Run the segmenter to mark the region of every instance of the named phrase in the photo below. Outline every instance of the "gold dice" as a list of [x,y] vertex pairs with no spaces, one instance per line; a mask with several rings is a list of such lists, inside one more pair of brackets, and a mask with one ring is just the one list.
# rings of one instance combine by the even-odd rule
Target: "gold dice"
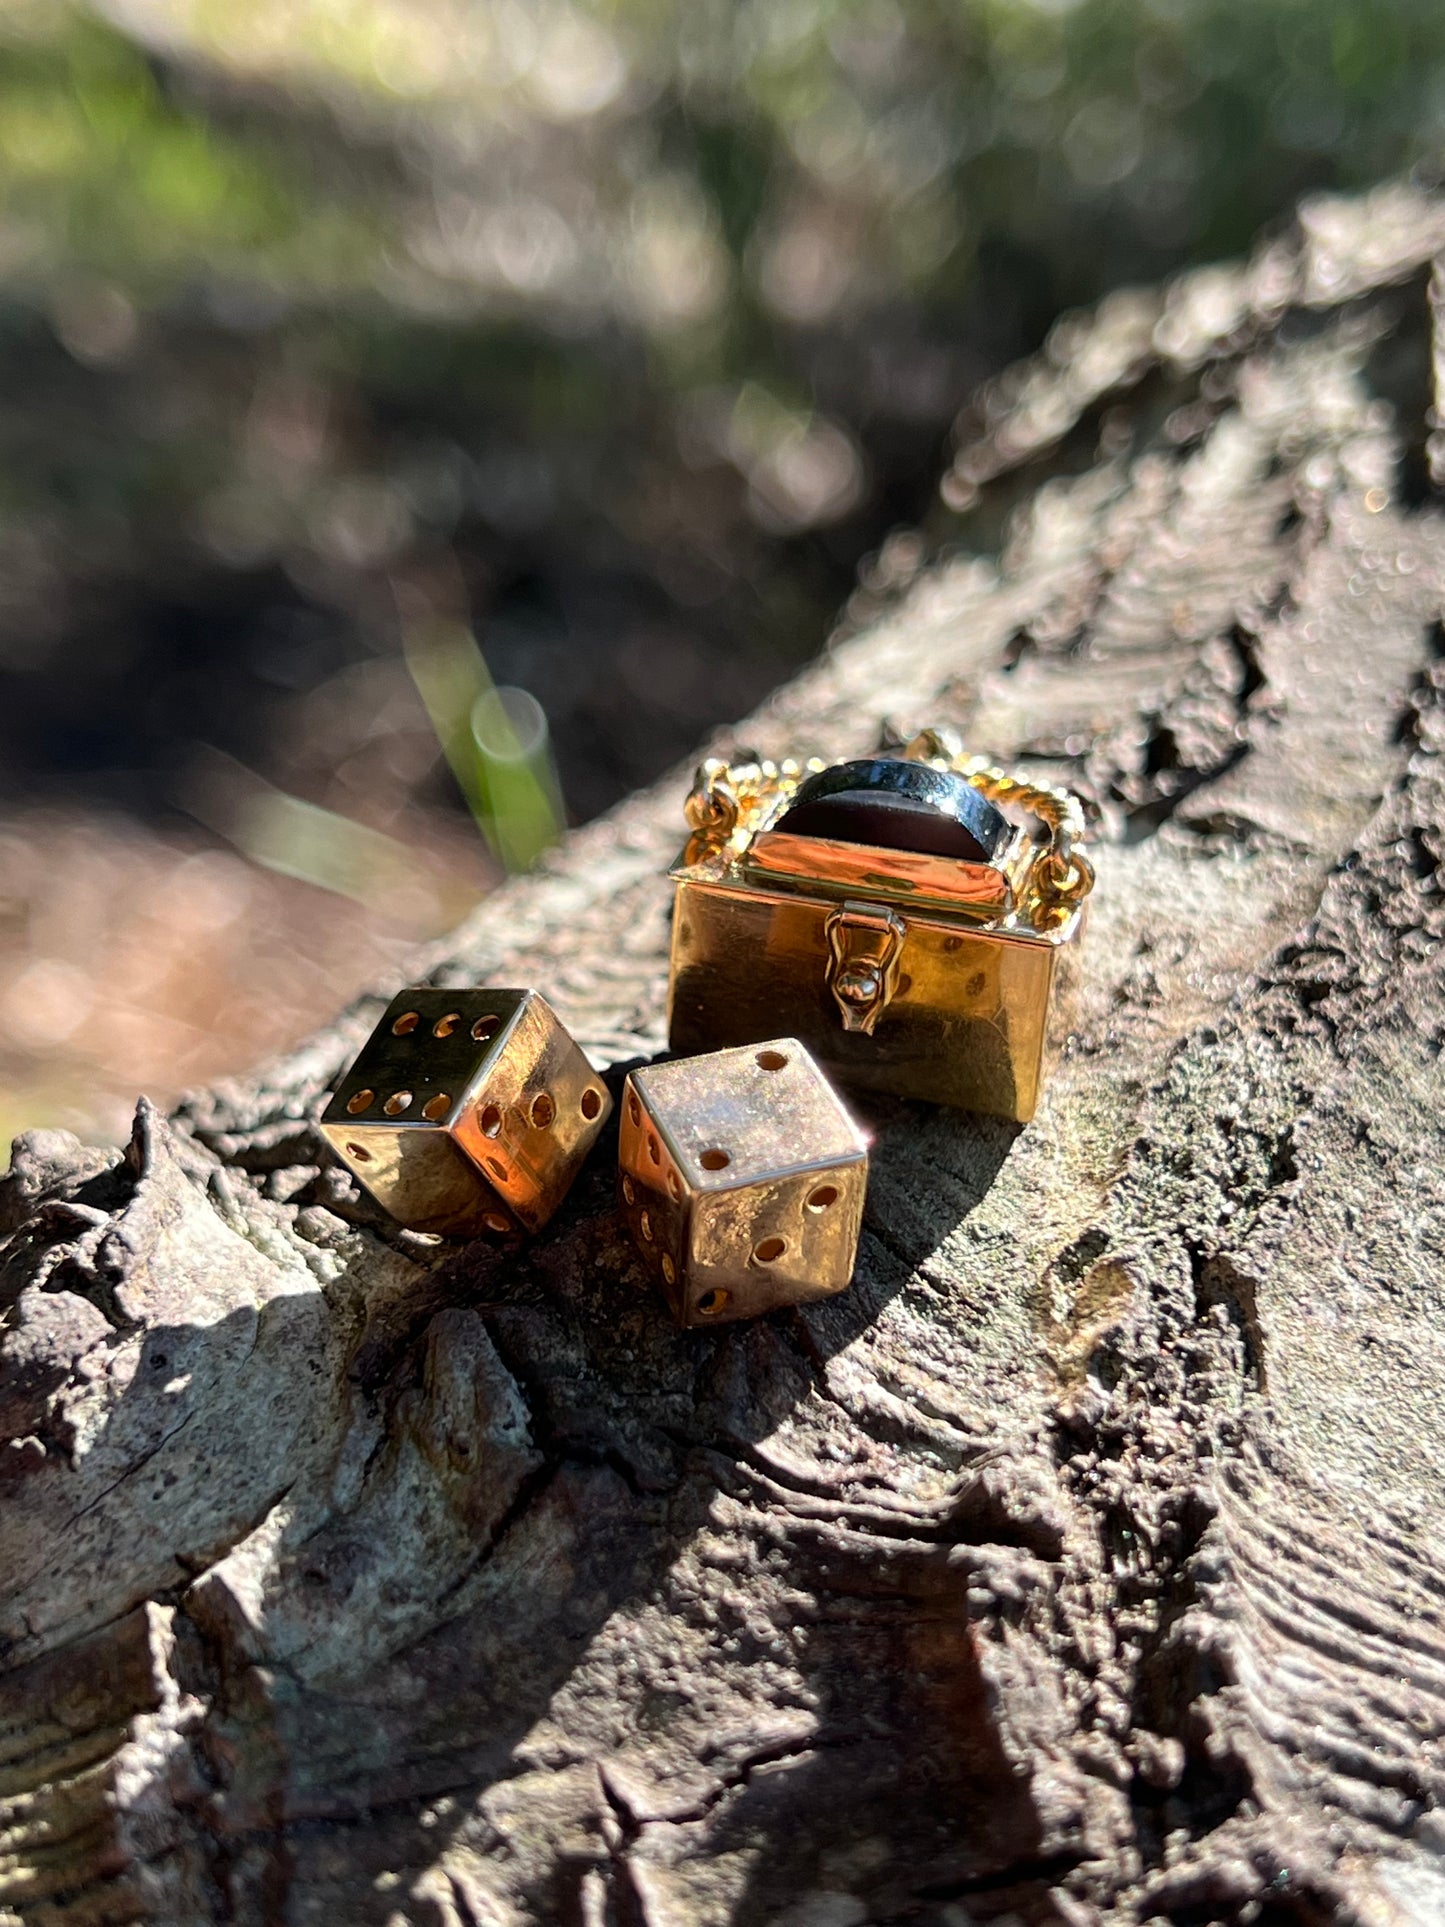
[[862,1216],[868,1164],[866,1140],[805,1048],[791,1038],[696,1058],[656,1064],[630,1072],[623,1096],[618,1175],[629,1228],[658,1277],[678,1322],[685,1326],[717,1323],[836,1294],[851,1282]]
[[441,990],[415,987],[398,995],[341,1082],[321,1118],[321,1130],[351,1171],[396,1219],[414,1229],[464,1236],[539,1228],[556,1211],[612,1108],[606,1087],[546,1001],[532,989]]

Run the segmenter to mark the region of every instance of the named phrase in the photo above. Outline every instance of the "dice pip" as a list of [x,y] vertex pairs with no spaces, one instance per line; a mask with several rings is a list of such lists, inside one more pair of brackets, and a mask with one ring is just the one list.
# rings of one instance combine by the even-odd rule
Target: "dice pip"
[[862,1216],[868,1164],[866,1140],[805,1048],[792,1038],[634,1069],[623,1090],[618,1179],[628,1225],[681,1326],[714,1324],[836,1294],[851,1283]]
[[612,1109],[611,1097],[585,1056],[544,999],[532,989],[443,990],[413,987],[398,995],[342,1080],[321,1118],[321,1129],[342,1160],[385,1209],[410,1228],[457,1236],[539,1229],[559,1205]]

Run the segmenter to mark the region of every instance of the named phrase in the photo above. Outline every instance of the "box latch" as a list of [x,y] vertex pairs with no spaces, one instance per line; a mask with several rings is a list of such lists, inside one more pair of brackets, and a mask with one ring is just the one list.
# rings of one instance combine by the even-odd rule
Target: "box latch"
[[849,901],[829,915],[825,927],[830,953],[825,980],[838,1006],[844,1030],[872,1034],[879,1017],[894,995],[906,926],[903,918],[890,909]]

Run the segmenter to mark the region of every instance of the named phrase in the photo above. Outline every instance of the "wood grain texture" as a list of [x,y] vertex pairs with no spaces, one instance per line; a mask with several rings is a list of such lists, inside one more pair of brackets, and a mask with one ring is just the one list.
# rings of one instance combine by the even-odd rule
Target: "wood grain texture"
[[[963,424],[948,490],[1003,546],[908,573],[884,556],[826,656],[726,742],[842,756],[923,721],[952,721],[975,748],[1077,786],[1096,809],[1098,876],[1071,1043],[1027,1129],[899,1104],[874,1109],[875,1166],[856,1285],[840,1301],[712,1334],[676,1334],[620,1234],[606,1144],[547,1234],[510,1250],[436,1245],[389,1227],[322,1154],[313,1119],[379,1006],[367,1002],[289,1059],[161,1115],[144,1103],[123,1157],[42,1132],[19,1140],[2,1198],[0,1919],[56,1927],[126,1921],[651,1927],[1344,1922],[1383,1927],[1445,1919],[1445,1072],[1445,521],[1433,499],[1431,260],[1445,244],[1445,203],[1399,186],[1357,203],[1318,203],[1255,258],[1069,320]],[[677,776],[574,837],[543,875],[510,885],[417,968],[439,983],[536,982],[599,1062],[618,1068],[661,1049],[668,885],[685,779]]]

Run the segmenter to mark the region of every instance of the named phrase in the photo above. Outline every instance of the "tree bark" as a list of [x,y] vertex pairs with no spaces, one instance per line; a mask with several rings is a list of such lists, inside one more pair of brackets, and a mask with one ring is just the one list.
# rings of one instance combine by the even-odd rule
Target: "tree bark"
[[[873,1107],[874,1169],[856,1282],[840,1301],[712,1334],[676,1333],[620,1231],[607,1142],[546,1234],[513,1250],[435,1244],[388,1226],[326,1158],[313,1126],[325,1091],[377,1014],[368,1001],[284,1062],[162,1114],[143,1102],[124,1155],[31,1132],[4,1182],[0,1920],[55,1927],[118,1921],[856,1927],[858,1923],[1427,1923],[1445,1918],[1445,1287],[1445,652],[1445,522],[1433,497],[1431,259],[1445,244],[1445,202],[1402,187],[1314,207],[1255,257],[1061,322],[1044,355],[981,398],[946,484],[975,544],[1009,515],[1003,549],[912,571],[917,542],[885,549],[827,655],[738,732],[764,754],[867,752],[886,728],[952,722],[972,747],[1078,787],[1098,811],[1097,874],[1072,1039],[1028,1128],[901,1104]],[[681,775],[574,836],[544,874],[508,886],[416,969],[441,983],[535,983],[613,1070],[662,1049],[669,860],[681,839]]]

